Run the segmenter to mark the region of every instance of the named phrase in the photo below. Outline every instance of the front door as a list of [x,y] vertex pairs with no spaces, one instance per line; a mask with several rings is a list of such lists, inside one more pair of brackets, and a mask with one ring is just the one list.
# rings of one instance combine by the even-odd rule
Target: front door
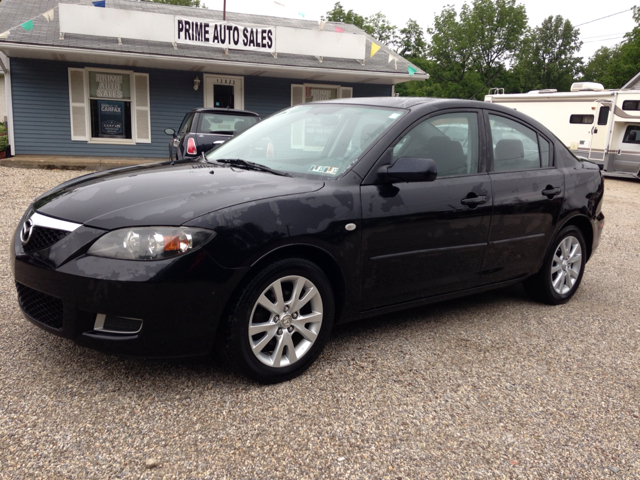
[[244,98],[243,77],[204,75],[204,104],[205,108],[219,108],[244,109]]
[[363,251],[362,299],[366,309],[396,304],[472,287],[480,284],[482,261],[488,239],[492,200],[489,174],[483,172],[479,161],[480,143],[478,112],[458,111],[430,117],[418,124],[398,141],[390,154],[393,162],[401,157],[431,158],[437,163],[438,175],[435,181],[427,182],[363,185],[361,191],[363,218]]

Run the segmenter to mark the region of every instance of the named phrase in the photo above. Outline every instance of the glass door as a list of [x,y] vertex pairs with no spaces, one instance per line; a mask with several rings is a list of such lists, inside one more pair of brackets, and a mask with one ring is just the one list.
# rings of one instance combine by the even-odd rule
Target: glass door
[[243,77],[204,75],[204,108],[219,108],[244,109],[244,100]]

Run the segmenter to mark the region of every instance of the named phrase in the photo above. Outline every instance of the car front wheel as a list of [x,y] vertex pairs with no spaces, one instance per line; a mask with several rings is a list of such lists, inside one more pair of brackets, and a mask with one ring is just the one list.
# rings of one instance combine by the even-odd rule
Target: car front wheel
[[525,288],[530,295],[536,299],[552,305],[565,304],[576,292],[581,282],[586,261],[586,245],[581,231],[576,226],[570,226],[561,230],[552,243],[546,255],[542,269],[536,274],[525,281]]
[[333,324],[334,310],[333,294],[329,280],[319,267],[306,259],[291,258],[277,261],[262,269],[242,291],[230,309],[223,340],[222,351],[225,362],[235,369],[253,379],[263,383],[276,383],[294,378],[306,370],[319,355],[329,336]]

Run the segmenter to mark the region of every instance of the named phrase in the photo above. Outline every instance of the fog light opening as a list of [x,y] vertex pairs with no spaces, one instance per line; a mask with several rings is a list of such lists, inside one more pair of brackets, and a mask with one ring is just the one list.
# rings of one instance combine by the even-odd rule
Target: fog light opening
[[135,334],[141,331],[143,322],[143,320],[106,314],[97,314],[94,326],[95,331],[107,333],[126,334]]

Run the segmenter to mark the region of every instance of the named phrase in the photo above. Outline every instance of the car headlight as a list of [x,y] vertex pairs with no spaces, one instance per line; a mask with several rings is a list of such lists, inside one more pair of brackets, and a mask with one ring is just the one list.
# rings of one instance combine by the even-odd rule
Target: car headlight
[[159,260],[174,257],[198,248],[203,245],[215,236],[214,231],[199,228],[179,227],[133,227],[112,231],[98,239],[90,248],[87,253],[96,256],[122,259],[139,260]]

